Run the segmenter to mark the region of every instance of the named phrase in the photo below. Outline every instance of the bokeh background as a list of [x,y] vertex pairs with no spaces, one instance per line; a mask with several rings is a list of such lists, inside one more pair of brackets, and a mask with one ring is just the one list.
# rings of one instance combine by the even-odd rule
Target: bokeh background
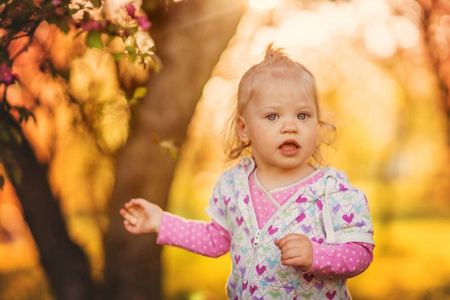
[[[289,56],[305,65],[316,77],[325,119],[338,127],[337,139],[332,147],[323,149],[328,164],[345,171],[354,185],[367,193],[374,222],[376,248],[374,261],[366,272],[348,281],[354,299],[450,299],[450,217],[450,195],[449,106],[448,96],[450,39],[450,5],[447,1],[380,0],[318,1],[282,0],[276,1],[250,0],[239,17],[237,25],[205,83],[186,133],[187,139],[179,144],[177,138],[147,131],[141,135],[133,135],[134,128],[139,128],[138,119],[146,116],[143,102],[128,110],[122,88],[129,73],[149,81],[147,71],[127,65],[117,72],[113,57],[104,51],[89,48],[73,58],[74,48],[61,47],[74,42],[74,36],[55,33],[50,26],[42,28],[40,34],[53,41],[47,52],[56,62],[69,65],[70,78],[67,85],[45,76],[36,66],[41,51],[31,49],[18,63],[17,69],[28,70],[20,78],[28,83],[28,92],[16,90],[18,102],[29,103],[38,97],[49,102],[34,106],[38,122],[24,124],[24,130],[40,160],[49,165],[49,179],[55,194],[59,195],[61,208],[71,237],[87,253],[94,281],[102,283],[105,279],[105,236],[117,211],[111,203],[118,181],[125,174],[130,182],[140,176],[120,163],[122,150],[144,138],[159,146],[157,155],[173,161],[175,172],[171,180],[166,209],[187,218],[208,220],[205,211],[214,183],[230,163],[226,163],[221,135],[240,76],[249,66],[262,60],[265,47],[271,42],[285,49]],[[39,252],[22,214],[21,203],[8,181],[0,193],[0,299],[54,299],[48,281],[39,261]],[[224,287],[232,263],[227,256],[215,259],[199,256],[177,248],[163,247],[161,258],[162,299],[226,299]],[[89,126],[79,126],[80,120],[76,110],[65,101],[67,90],[96,114]],[[194,54],[199,51],[194,44],[182,58],[196,60],[194,65],[202,65],[202,57]],[[189,80],[182,83],[172,82],[172,91],[182,95],[190,89]],[[133,237],[137,247],[154,243],[154,237]],[[162,117],[171,118],[186,108],[174,104]],[[209,20],[224,15],[224,7],[213,8]],[[136,161],[141,168],[151,168],[151,161]],[[202,27],[203,19],[188,20]],[[165,67],[164,53],[160,53],[163,68]],[[190,37],[179,36],[186,44]],[[158,182],[157,176],[145,180]],[[134,196],[142,196],[137,189]],[[119,206],[128,199],[120,199]],[[129,162],[134,158],[126,154]]]

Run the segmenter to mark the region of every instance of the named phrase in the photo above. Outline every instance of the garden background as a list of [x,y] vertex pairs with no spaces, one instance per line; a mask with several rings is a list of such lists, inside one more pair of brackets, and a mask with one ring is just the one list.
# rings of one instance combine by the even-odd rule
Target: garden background
[[[132,197],[142,197],[156,202],[170,212],[192,219],[208,220],[205,210],[215,181],[228,166],[221,142],[221,131],[227,118],[240,76],[248,67],[262,59],[265,47],[271,42],[285,49],[289,56],[305,65],[316,76],[324,117],[338,128],[337,143],[323,151],[329,164],[346,172],[354,185],[366,192],[374,222],[376,248],[374,261],[366,272],[348,281],[354,299],[450,299],[450,253],[447,248],[450,229],[449,105],[450,67],[450,6],[447,1],[379,0],[328,1],[324,0],[212,1],[147,1],[132,3],[144,10],[152,25],[144,34],[144,41],[157,47],[151,65],[147,67],[113,55],[123,44],[112,42],[106,48],[86,47],[85,34],[65,33],[47,22],[41,23],[27,51],[19,55],[11,67],[22,84],[1,85],[2,93],[13,105],[26,107],[36,116],[21,124],[21,129],[44,173],[23,170],[22,178],[35,179],[44,175],[58,204],[70,240],[81,249],[87,260],[91,299],[226,299],[224,286],[232,264],[229,257],[207,258],[176,248],[155,246],[155,235],[133,236],[124,231],[118,209]],[[7,180],[0,192],[0,299],[57,299],[59,281],[50,276],[52,261],[42,264],[42,256],[52,245],[36,245],[33,227],[52,223],[37,185],[24,191]],[[112,1],[102,9],[114,11],[125,5],[119,1]],[[60,264],[71,266],[71,253],[62,252]],[[146,93],[135,99],[132,92],[144,86]],[[73,299],[87,299],[77,296],[76,288],[67,294]],[[21,197],[30,194],[32,206]],[[43,222],[34,222],[34,216]]]

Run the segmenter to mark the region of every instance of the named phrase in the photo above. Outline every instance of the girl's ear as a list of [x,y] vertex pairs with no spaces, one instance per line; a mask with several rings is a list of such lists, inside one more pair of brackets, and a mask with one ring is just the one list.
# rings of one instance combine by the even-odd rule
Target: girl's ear
[[241,142],[246,143],[250,142],[247,131],[247,127],[244,118],[241,116],[239,116],[236,122],[237,122],[237,132],[241,141]]

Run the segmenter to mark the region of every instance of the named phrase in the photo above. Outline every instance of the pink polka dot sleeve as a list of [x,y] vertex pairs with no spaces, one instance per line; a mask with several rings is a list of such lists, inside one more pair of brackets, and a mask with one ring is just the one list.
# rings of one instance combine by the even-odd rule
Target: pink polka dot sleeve
[[214,257],[218,257],[225,254],[229,251],[231,238],[228,231],[213,221],[207,222],[203,221],[187,220],[181,217],[165,212],[164,211],[157,240],[158,244],[170,245],[180,247],[185,249],[205,256]]
[[351,278],[361,273],[368,268],[373,259],[373,245],[365,243],[353,242],[342,244],[320,244],[312,241],[313,251],[313,264],[311,268],[307,273],[312,273],[327,278]]

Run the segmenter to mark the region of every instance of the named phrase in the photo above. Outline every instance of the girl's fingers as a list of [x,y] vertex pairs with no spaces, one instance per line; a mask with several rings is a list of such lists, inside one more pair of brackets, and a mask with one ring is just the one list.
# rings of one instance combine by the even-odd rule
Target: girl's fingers
[[135,216],[136,216],[136,214],[141,212],[142,210],[142,206],[137,203],[133,203],[135,202],[132,200],[130,201],[125,203],[124,206],[125,208],[128,212],[129,213]]
[[127,220],[131,226],[135,226],[136,224],[137,219],[136,218],[131,216],[131,218],[130,216]]
[[124,220],[124,225],[125,229],[132,233],[135,233],[136,232],[136,228],[132,225],[126,220]]
[[293,248],[302,247],[308,245],[309,240],[310,239],[305,236],[300,234],[289,234],[287,235],[281,239],[276,241],[275,244],[280,249],[288,250]]
[[142,206],[136,203],[132,203],[131,201],[125,204],[125,208],[127,209],[129,213],[135,216],[143,210]]
[[284,259],[281,261],[283,265],[290,266],[297,266],[301,265],[301,259],[297,258],[290,258],[288,259]]
[[142,207],[147,201],[141,198],[135,198],[131,199],[128,203],[131,205],[133,205],[137,207]]
[[275,244],[280,247],[282,247],[287,243],[292,240],[298,240],[300,235],[298,234],[289,234],[284,237],[276,241]]
[[136,205],[130,202],[126,202],[124,206],[126,210],[131,211],[129,212],[136,211]]
[[121,208],[120,213],[125,220],[129,225],[134,226],[136,224],[137,218],[132,214],[128,211],[124,209],[122,209]]
[[125,209],[120,209],[119,211],[120,215],[124,218],[126,218],[126,217],[128,213]]

